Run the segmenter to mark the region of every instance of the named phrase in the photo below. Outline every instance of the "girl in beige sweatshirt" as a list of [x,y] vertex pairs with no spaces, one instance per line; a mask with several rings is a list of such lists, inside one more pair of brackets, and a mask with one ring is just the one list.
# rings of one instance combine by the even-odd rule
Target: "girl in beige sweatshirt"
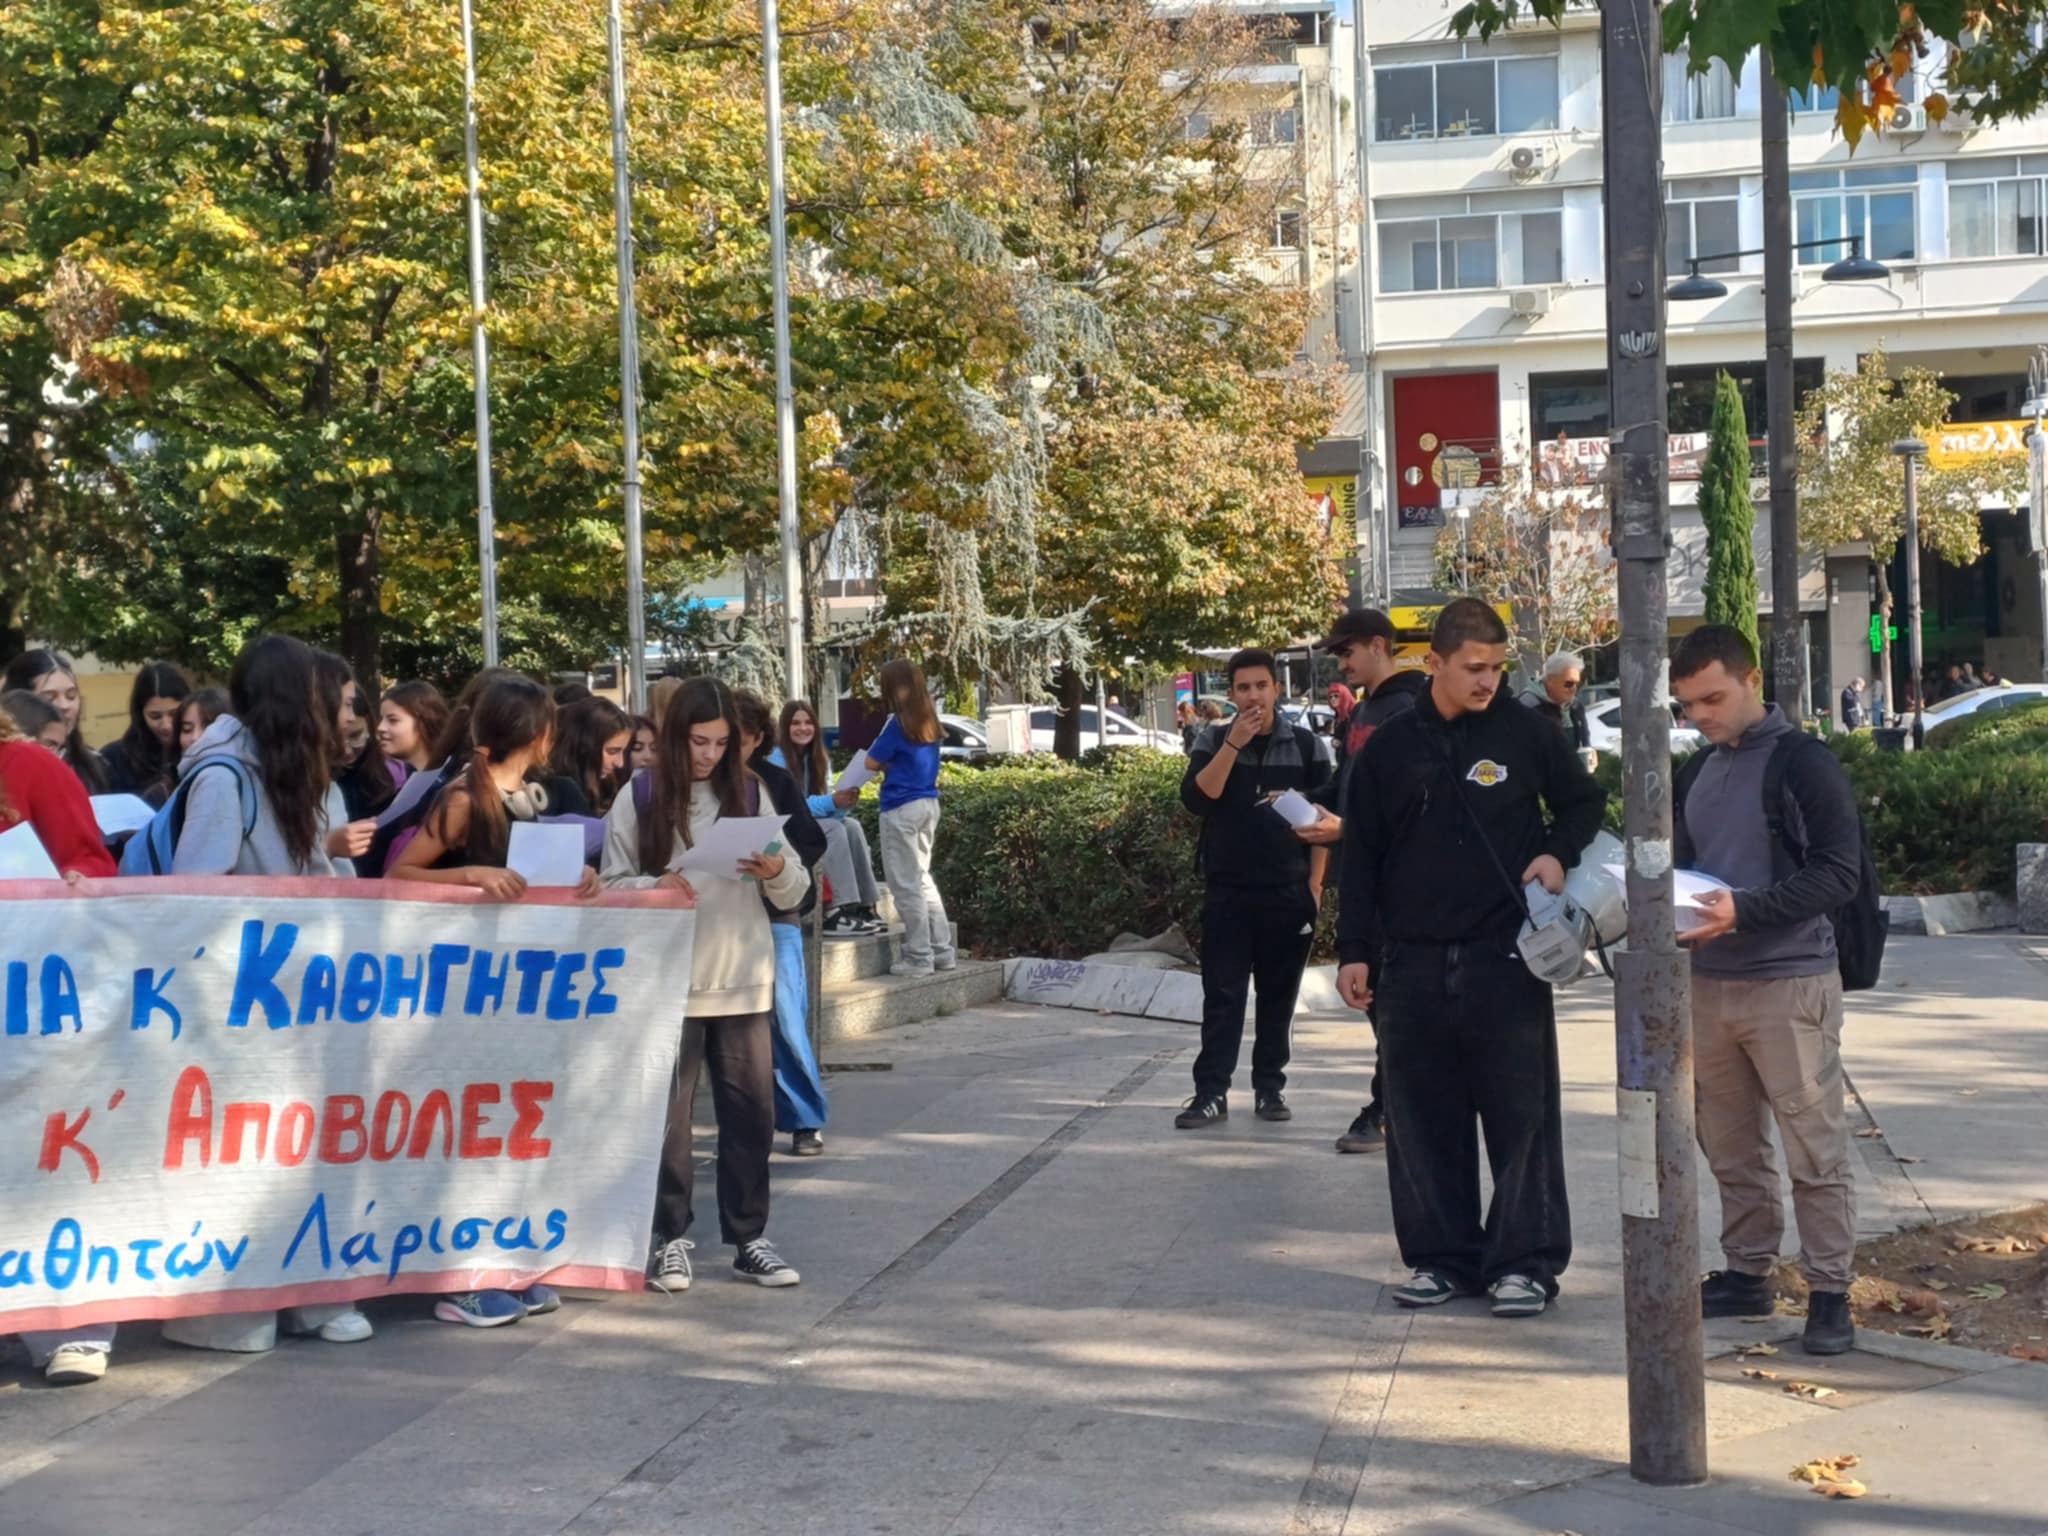
[[718,1202],[722,1240],[736,1248],[735,1273],[766,1287],[795,1286],[800,1278],[766,1240],[773,1119],[772,1041],[775,949],[764,900],[781,909],[796,907],[809,887],[809,876],[799,859],[785,856],[774,843],[727,873],[681,872],[672,866],[720,819],[774,813],[771,801],[741,758],[740,734],[731,692],[715,679],[693,678],[682,684],[657,722],[657,757],[614,802],[608,815],[600,875],[607,888],[676,890],[695,900],[692,980],[658,1183],[650,1285],[673,1295],[687,1289],[691,1281],[692,1109],[700,1067],[708,1067],[718,1127]]

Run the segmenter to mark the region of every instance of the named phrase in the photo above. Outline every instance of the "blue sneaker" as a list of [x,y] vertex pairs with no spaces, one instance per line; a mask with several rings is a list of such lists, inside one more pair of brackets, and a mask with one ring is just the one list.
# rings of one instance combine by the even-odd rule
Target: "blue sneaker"
[[435,1317],[441,1321],[481,1328],[492,1328],[517,1322],[527,1314],[527,1309],[518,1296],[502,1289],[444,1296],[435,1305]]
[[543,1284],[536,1284],[522,1291],[512,1293],[521,1303],[527,1316],[541,1315],[554,1312],[560,1308],[561,1302],[559,1295],[553,1288]]

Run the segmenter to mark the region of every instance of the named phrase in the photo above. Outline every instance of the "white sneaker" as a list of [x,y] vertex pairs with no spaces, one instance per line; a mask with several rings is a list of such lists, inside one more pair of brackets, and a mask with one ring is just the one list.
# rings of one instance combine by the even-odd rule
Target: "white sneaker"
[[917,978],[928,977],[934,974],[934,966],[930,964],[918,965],[905,961],[899,961],[890,966],[890,974],[895,977],[906,978]]
[[356,1308],[350,1307],[322,1323],[315,1325],[309,1324],[301,1310],[293,1309],[284,1313],[281,1322],[283,1331],[293,1336],[316,1336],[324,1341],[342,1344],[366,1341],[373,1336],[373,1327],[369,1319]]
[[665,1294],[681,1294],[690,1288],[693,1276],[689,1255],[694,1249],[694,1242],[679,1237],[662,1245],[655,1252],[648,1279],[649,1287]]
[[85,1384],[101,1379],[107,1370],[110,1352],[105,1344],[81,1342],[67,1342],[56,1347],[45,1369],[46,1380],[52,1385],[65,1386]]

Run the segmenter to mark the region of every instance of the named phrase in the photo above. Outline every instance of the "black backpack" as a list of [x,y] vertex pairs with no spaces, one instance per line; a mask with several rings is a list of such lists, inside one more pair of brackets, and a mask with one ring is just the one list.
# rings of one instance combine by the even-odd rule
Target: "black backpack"
[[[1849,901],[1828,915],[1834,935],[1841,981],[1844,992],[1872,989],[1877,984],[1889,931],[1889,913],[1885,910],[1868,825],[1858,809],[1860,875],[1857,889]],[[1796,865],[1804,866],[1807,849],[1791,833],[1784,814],[1787,773],[1794,754],[1806,750],[1829,751],[1819,739],[1795,731],[1779,739],[1765,765],[1761,797],[1769,835]],[[1674,814],[1682,817],[1685,800],[1708,756],[1704,751],[1695,754],[1680,770],[1674,788]]]

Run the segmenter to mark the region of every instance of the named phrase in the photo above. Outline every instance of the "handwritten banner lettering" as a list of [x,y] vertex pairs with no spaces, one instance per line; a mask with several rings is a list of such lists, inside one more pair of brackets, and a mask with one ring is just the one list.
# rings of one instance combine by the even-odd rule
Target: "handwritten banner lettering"
[[555,1281],[624,1290],[641,1287],[664,1122],[689,984],[694,917],[655,893],[609,894],[592,903],[532,894],[516,904],[488,904],[458,889],[382,882],[239,879],[128,879],[85,883],[0,882],[0,1332]]

